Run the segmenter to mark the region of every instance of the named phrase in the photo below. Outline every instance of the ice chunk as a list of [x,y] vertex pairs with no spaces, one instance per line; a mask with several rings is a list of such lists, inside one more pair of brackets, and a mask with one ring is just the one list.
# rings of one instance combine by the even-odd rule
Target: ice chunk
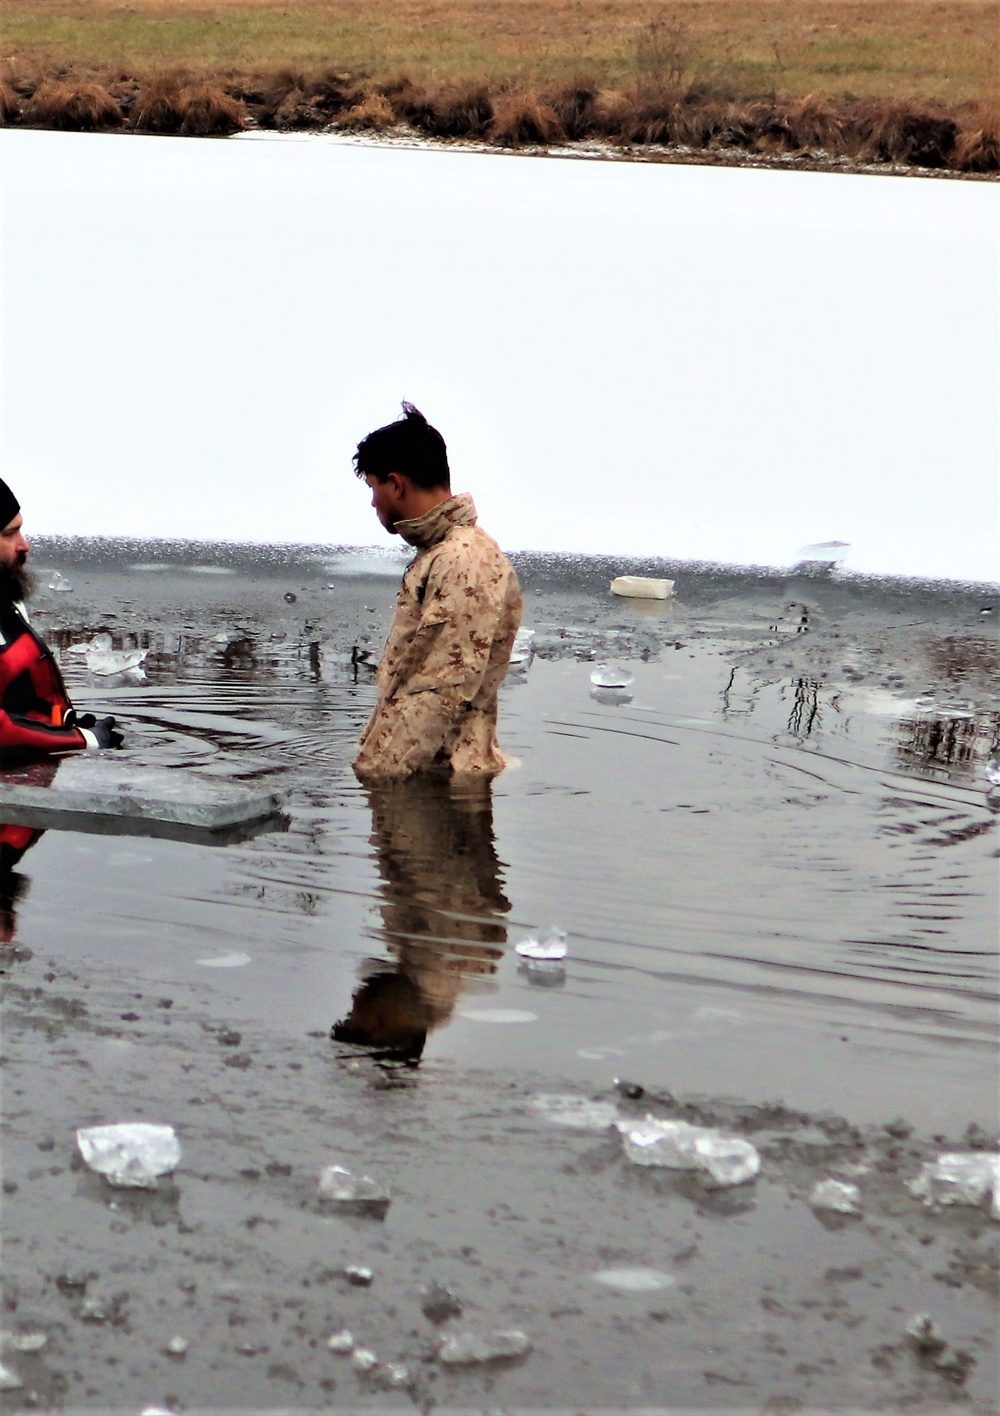
[[830,569],[841,564],[851,552],[851,544],[835,540],[822,543],[815,543],[802,548],[799,554],[799,564],[808,566],[823,567]]
[[30,1354],[40,1351],[47,1343],[47,1334],[40,1332],[22,1334],[3,1331],[0,1335],[0,1350],[11,1350],[19,1353]]
[[531,1349],[531,1343],[525,1334],[518,1330],[495,1330],[486,1333],[458,1332],[450,1334],[443,1339],[439,1354],[440,1362],[449,1365],[469,1365],[525,1356]]
[[147,656],[148,650],[137,650],[124,651],[90,652],[86,658],[86,665],[89,672],[104,677],[122,674],[130,674],[134,681],[145,681],[145,672],[140,668]]
[[327,1346],[330,1351],[339,1355],[348,1355],[354,1350],[354,1340],[352,1334],[345,1329],[332,1334],[328,1339]]
[[990,788],[996,790],[1000,790],[1000,758],[989,761],[987,765],[985,771],[986,778]]
[[550,925],[538,931],[537,935],[529,936],[515,946],[516,953],[523,958],[538,961],[557,961],[565,958],[567,953],[567,932],[556,926]]
[[590,675],[590,681],[595,687],[603,689],[626,689],[634,682],[634,675],[621,665],[600,665],[593,670]]
[[605,1101],[596,1101],[584,1096],[569,1094],[537,1094],[530,1099],[529,1105],[545,1119],[555,1124],[569,1128],[593,1132],[604,1132],[620,1118],[615,1104]]
[[935,1161],[924,1164],[918,1176],[909,1183],[910,1192],[928,1205],[957,1205],[979,1206],[992,1195],[994,1217],[998,1217],[998,1193],[1000,1189],[1000,1155],[980,1151],[944,1154]]
[[69,593],[73,592],[74,586],[57,570],[52,572],[47,588],[52,592],[57,593]]
[[344,1275],[350,1284],[355,1286],[366,1287],[371,1285],[374,1276],[371,1268],[359,1265],[346,1265],[343,1270]]
[[241,951],[230,951],[224,954],[196,960],[196,964],[203,967],[222,968],[229,968],[245,966],[251,962],[251,956]]
[[510,662],[511,666],[523,665],[529,663],[533,656],[534,648],[535,630],[520,627],[516,634],[511,653]]
[[460,1315],[463,1310],[461,1302],[449,1288],[436,1281],[432,1281],[421,1290],[421,1310],[427,1320],[436,1324]]
[[175,1335],[169,1339],[163,1350],[166,1355],[177,1357],[182,1357],[187,1353],[189,1346],[188,1342],[183,1336]]
[[914,1316],[906,1325],[906,1334],[917,1351],[924,1355],[932,1355],[942,1352],[947,1345],[938,1326],[929,1314],[923,1313]]
[[339,1204],[381,1208],[384,1212],[391,1200],[390,1192],[386,1186],[366,1175],[357,1175],[341,1165],[331,1165],[323,1170],[319,1178],[318,1197],[323,1204]]
[[21,1389],[24,1384],[22,1380],[15,1371],[4,1363],[0,1362],[0,1392],[7,1391],[13,1391]]
[[378,1360],[374,1352],[365,1348],[356,1348],[353,1353],[352,1364],[355,1370],[362,1374],[371,1373],[378,1365]]
[[496,1008],[467,1008],[459,1010],[459,1016],[470,1021],[501,1025],[510,1025],[530,1023],[537,1020],[537,1015],[527,1010]]
[[814,1209],[826,1210],[848,1215],[859,1215],[861,1211],[859,1187],[856,1185],[829,1178],[817,1183],[810,1195],[809,1202]]
[[675,582],[669,579],[628,575],[623,575],[612,580],[610,584],[611,592],[622,597],[656,599],[665,600],[673,594]]
[[240,783],[179,768],[137,766],[113,753],[79,753],[63,759],[51,784],[40,787],[29,769],[7,771],[0,782],[0,812],[3,820],[11,824],[107,832],[127,829],[133,834],[160,834],[165,826],[185,826],[212,833],[280,818],[281,799],[275,794],[248,788]]
[[760,1171],[760,1154],[751,1143],[740,1138],[678,1120],[660,1121],[648,1115],[643,1122],[619,1121],[615,1123],[622,1136],[626,1155],[634,1162],[641,1165],[700,1171],[720,1187],[734,1186],[753,1180]]
[[180,1162],[181,1150],[173,1126],[136,1122],[82,1128],[77,1131],[77,1141],[84,1160],[89,1167],[104,1176],[111,1185],[122,1187],[156,1189],[158,1176],[172,1172]]
[[396,1389],[404,1387],[411,1381],[411,1373],[405,1364],[399,1363],[387,1363],[383,1370],[382,1377],[383,1383],[387,1388]]
[[633,1266],[602,1270],[591,1275],[595,1281],[624,1292],[647,1293],[661,1291],[676,1284],[674,1277],[667,1273],[639,1266]]

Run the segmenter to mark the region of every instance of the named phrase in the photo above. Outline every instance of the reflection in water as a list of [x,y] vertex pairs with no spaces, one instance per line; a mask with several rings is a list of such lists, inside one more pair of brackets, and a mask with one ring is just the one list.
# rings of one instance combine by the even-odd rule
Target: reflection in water
[[901,720],[898,726],[897,754],[904,765],[925,770],[937,768],[969,774],[974,771],[980,759],[988,759],[1000,751],[1000,712],[975,715],[964,713],[959,716],[923,716]]
[[449,1019],[468,977],[494,974],[508,935],[501,917],[511,908],[501,889],[501,867],[495,851],[491,783],[487,780],[462,781],[442,775],[368,787],[373,845],[381,878],[381,911],[384,937],[393,959],[373,962],[353,999],[349,1014],[331,1029],[335,1040],[377,1048],[385,1057],[417,1063],[429,1032]]
[[819,684],[816,680],[800,677],[792,683],[793,699],[788,722],[788,731],[796,736],[807,737],[811,735],[814,729],[821,725],[821,713],[819,699]]

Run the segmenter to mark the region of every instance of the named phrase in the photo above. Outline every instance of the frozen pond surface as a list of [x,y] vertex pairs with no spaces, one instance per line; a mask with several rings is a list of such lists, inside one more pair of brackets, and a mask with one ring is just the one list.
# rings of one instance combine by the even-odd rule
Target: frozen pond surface
[[[351,669],[351,646],[380,644],[396,581],[295,552],[187,548],[205,574],[154,564],[151,547],[95,548],[77,564],[38,547],[39,568],[59,567],[75,590],[38,596],[36,619],[60,654],[78,704],[116,711],[130,734],[120,763],[184,769],[288,794],[290,829],[226,847],[49,831],[25,856],[4,897],[5,1323],[28,1343],[3,1355],[44,1408],[139,1410],[152,1401],[197,1409],[573,1406],[742,1409],[793,1398],[835,1411],[992,1402],[996,1236],[983,1209],[928,1210],[906,1187],[940,1152],[996,1143],[996,816],[987,808],[985,767],[1000,745],[995,599],[898,586],[876,594],[835,578],[686,577],[675,603],[621,603],[607,593],[608,565],[521,561],[535,660],[503,689],[503,743],[521,764],[498,779],[491,801],[430,786],[366,793],[348,763],[374,694],[369,674]],[[608,1121],[651,1112],[749,1138],[763,1157],[759,1178],[714,1191],[690,1173],[633,1166]],[[183,1158],[155,1193],[121,1192],[80,1166],[77,1127],[141,1120],[175,1127]],[[116,650],[148,649],[146,686],[92,676],[73,647],[108,629]],[[372,1179],[381,1215],[322,1205],[317,1178],[331,1164]],[[808,1197],[828,1177],[859,1186],[862,1218],[817,1214]],[[554,923],[567,932],[563,960],[523,958],[515,944]],[[918,1353],[904,1326],[926,1310],[945,1332],[946,1352]],[[444,1354],[499,1342],[524,1355],[454,1368]],[[367,1375],[326,1343],[345,1329],[381,1363]],[[626,691],[593,687],[590,673],[609,661],[634,675]]]
[[998,578],[997,455],[998,190],[995,184],[635,164],[380,148],[321,139],[215,142],[0,131],[4,222],[4,471],[21,494],[30,481],[29,529],[54,533],[370,544],[377,529],[348,465],[358,437],[394,416],[402,396],[419,404],[448,437],[457,483],[474,491],[485,523],[506,548],[788,566],[812,542],[849,542],[848,566],[866,572],[984,581]]

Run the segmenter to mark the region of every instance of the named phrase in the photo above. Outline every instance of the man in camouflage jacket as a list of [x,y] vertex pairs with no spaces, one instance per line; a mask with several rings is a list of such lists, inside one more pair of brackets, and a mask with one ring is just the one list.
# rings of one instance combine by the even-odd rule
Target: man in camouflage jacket
[[361,779],[403,777],[432,768],[492,776],[503,770],[505,761],[496,740],[498,690],[506,673],[523,606],[516,574],[494,541],[478,525],[472,497],[452,494],[444,440],[411,405],[404,404],[404,418],[364,438],[355,457],[356,470],[373,491],[373,504],[383,526],[418,549],[404,576],[394,619],[378,670],[378,698],[353,766]]

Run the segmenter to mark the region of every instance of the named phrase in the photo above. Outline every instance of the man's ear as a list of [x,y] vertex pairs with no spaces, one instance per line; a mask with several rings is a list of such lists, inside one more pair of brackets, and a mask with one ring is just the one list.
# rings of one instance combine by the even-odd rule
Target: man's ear
[[386,479],[394,497],[398,500],[405,499],[409,489],[408,479],[396,472],[389,472]]

